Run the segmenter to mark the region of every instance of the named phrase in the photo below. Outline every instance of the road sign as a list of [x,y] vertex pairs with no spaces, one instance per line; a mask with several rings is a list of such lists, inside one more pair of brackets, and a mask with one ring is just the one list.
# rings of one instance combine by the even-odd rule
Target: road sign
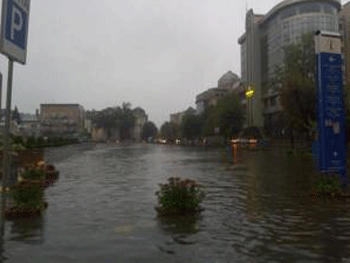
[[27,42],[28,34],[29,14],[30,0],[3,0],[2,9],[1,29],[0,42],[0,52],[12,59],[22,64],[26,64]]
[[316,48],[317,77],[318,117],[319,147],[319,166],[322,171],[329,172],[333,171],[337,172],[341,175],[341,179],[344,184],[347,184],[346,161],[345,130],[345,124],[344,101],[342,89],[342,59],[340,51],[341,44],[339,35],[319,33],[315,38]]

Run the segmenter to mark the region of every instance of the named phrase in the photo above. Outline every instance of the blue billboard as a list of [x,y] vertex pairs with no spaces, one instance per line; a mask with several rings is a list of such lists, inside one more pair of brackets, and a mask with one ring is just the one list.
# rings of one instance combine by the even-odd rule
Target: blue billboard
[[342,58],[340,53],[318,53],[316,57],[317,71],[317,104],[319,140],[318,146],[319,148],[319,168],[324,172],[337,172],[341,177],[342,184],[348,184],[346,168],[346,154],[345,131],[345,120],[344,105],[342,87]]

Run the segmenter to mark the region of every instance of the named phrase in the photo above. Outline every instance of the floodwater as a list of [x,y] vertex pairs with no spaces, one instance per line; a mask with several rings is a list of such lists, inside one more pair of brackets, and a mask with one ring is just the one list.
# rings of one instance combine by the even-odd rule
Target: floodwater
[[[56,183],[44,191],[49,205],[43,217],[35,220],[23,220],[6,223],[3,252],[4,262],[143,262],[214,262],[350,262],[350,202],[312,199],[310,195],[314,169],[311,157],[286,155],[285,149],[272,148],[265,151],[242,151],[238,148],[225,149],[148,145],[122,146],[92,145],[81,145],[49,149],[45,154],[48,162],[56,165],[60,172],[60,177]],[[198,217],[185,217],[165,219],[158,219],[154,209],[157,200],[155,194],[159,183],[165,183],[167,177],[178,176],[198,180],[205,188],[207,198],[203,202],[204,212]]]

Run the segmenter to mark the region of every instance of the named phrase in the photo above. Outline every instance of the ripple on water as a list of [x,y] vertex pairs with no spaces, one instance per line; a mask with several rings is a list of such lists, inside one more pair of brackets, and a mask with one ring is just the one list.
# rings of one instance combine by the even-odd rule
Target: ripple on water
[[[335,263],[350,257],[350,207],[349,203],[333,203],[322,200],[312,200],[306,195],[311,183],[305,176],[305,170],[313,170],[313,163],[286,155],[281,150],[249,153],[242,153],[242,164],[233,166],[223,150],[209,148],[205,149],[155,146],[109,147],[100,145],[95,148],[84,150],[77,148],[52,149],[50,160],[60,170],[60,177],[54,186],[46,190],[49,207],[42,221],[36,224],[27,222],[8,225],[5,251],[13,262],[25,262],[29,258],[36,262],[102,262],[123,255],[121,262],[155,262],[158,258],[165,262],[317,262],[324,259]],[[206,198],[203,203],[205,210],[199,218],[173,218],[166,220],[157,218],[154,208],[156,201],[155,192],[159,183],[164,183],[169,176],[188,177],[199,181],[205,188]]]

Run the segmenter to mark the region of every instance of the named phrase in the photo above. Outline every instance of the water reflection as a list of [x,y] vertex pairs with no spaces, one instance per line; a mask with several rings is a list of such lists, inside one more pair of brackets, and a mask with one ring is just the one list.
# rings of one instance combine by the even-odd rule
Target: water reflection
[[195,234],[199,231],[199,223],[203,216],[199,215],[186,215],[186,216],[164,217],[157,217],[158,226],[159,226],[162,231],[168,234],[176,235],[180,234],[184,234],[188,235]]
[[39,245],[44,243],[44,226],[45,222],[43,217],[39,217],[37,218],[29,219],[25,219],[15,220],[11,222],[11,236],[10,240],[19,241],[29,244],[36,245],[34,244]]
[[[255,150],[232,146],[226,149],[183,147],[160,147],[150,146],[115,147],[99,146],[92,150],[82,151],[78,154],[65,154],[66,149],[52,149],[53,153],[48,152],[52,163],[57,165],[62,175],[55,185],[46,190],[50,205],[45,218],[12,222],[7,224],[11,239],[19,242],[9,242],[5,249],[11,256],[12,262],[25,262],[29,259],[33,262],[95,262],[107,262],[107,258],[117,258],[122,254],[126,260],[120,262],[182,262],[350,262],[350,201],[336,202],[320,199],[312,200],[309,194],[314,167],[311,158],[287,155],[284,149],[272,148],[261,151],[258,145]],[[156,199],[154,193],[158,188],[157,184],[165,181],[170,176],[188,177],[200,182],[206,190],[206,197],[202,204],[206,211],[199,216],[190,216],[163,218],[154,218]],[[163,260],[149,259],[158,256],[167,258]],[[78,149],[72,148],[72,152],[78,153]],[[43,230],[48,238],[44,239]]]

